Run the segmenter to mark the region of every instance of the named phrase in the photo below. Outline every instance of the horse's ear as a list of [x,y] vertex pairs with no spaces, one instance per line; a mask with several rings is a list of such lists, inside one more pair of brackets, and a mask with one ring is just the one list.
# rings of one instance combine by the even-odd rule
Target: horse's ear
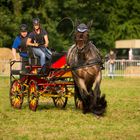
[[74,24],[75,28],[80,24],[80,20],[78,19],[75,20],[75,26]]
[[91,29],[93,22],[93,20],[89,21],[91,22],[88,22],[87,26],[89,30]]

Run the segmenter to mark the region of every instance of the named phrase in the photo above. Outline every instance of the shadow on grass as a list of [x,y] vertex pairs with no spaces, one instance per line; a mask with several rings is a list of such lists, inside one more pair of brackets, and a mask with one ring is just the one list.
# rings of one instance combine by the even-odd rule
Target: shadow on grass
[[[76,110],[73,99],[68,100],[68,101],[65,107],[63,108],[56,107],[53,102],[51,98],[49,99],[48,99],[41,101],[39,100],[38,106],[36,111],[49,110],[68,110],[66,109],[71,110]],[[23,104],[22,103],[22,108],[20,108],[24,110],[25,108],[25,110],[28,109],[29,109],[29,105],[27,100],[25,97]]]

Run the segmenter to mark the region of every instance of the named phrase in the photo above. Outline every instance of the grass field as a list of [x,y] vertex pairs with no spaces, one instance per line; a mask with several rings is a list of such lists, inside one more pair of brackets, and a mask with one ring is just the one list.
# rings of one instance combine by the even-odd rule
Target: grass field
[[107,111],[104,117],[97,118],[94,114],[85,114],[87,115],[82,114],[80,110],[76,110],[74,104],[73,97],[69,98],[68,103],[65,110],[61,110],[54,107],[53,102],[47,98],[45,102],[41,102],[36,112],[33,112],[28,109],[27,101],[25,97],[23,106],[21,110],[17,110],[10,107],[9,98],[9,78],[4,77],[0,77],[0,140],[139,140],[140,138],[140,79],[134,78],[122,78],[110,79],[104,78],[102,82],[101,87],[102,92],[106,94],[106,97],[108,102],[108,106]]

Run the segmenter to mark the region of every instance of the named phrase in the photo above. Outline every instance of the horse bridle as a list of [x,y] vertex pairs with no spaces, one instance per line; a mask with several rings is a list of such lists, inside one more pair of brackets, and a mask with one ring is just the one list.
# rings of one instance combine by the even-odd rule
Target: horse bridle
[[[85,50],[83,49],[87,46],[88,42],[88,39],[85,39],[81,37],[77,39],[75,35],[75,37],[76,47],[78,51],[80,51]],[[78,42],[77,44],[78,41],[83,41],[83,47],[79,47],[81,48],[77,47]],[[86,32],[80,32],[78,33],[82,33],[82,35]]]
[[[99,65],[102,66],[102,61],[98,59],[94,60],[96,59],[91,59],[91,60],[84,64],[71,67],[72,70],[74,70],[86,67],[91,67],[95,65]],[[86,49],[88,49],[90,43],[87,39],[86,43],[84,43],[84,47],[83,47],[79,49],[76,45],[75,43],[76,50],[76,53],[79,55],[83,54],[84,52],[85,54]],[[83,40],[85,39],[81,39],[79,40]]]

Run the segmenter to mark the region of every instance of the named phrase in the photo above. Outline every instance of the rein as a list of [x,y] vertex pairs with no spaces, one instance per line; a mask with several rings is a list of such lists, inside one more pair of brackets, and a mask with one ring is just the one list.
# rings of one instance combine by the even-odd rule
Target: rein
[[101,67],[102,63],[101,61],[90,60],[93,62],[88,62],[85,64],[77,66],[73,66],[69,68],[72,70],[76,70],[82,68],[95,66],[93,65],[100,65]]
[[[75,70],[87,67],[91,67],[95,65],[100,65],[102,67],[103,62],[99,59],[97,58],[95,59],[91,59],[84,63],[76,65],[72,65],[75,63],[73,63],[70,67],[71,70]],[[85,47],[81,49],[79,49],[75,46],[77,45],[74,45],[71,50],[70,53],[71,51],[72,55],[72,57],[75,57],[73,55],[76,54],[81,53],[85,53],[83,52],[87,51],[88,47],[88,45],[85,45]],[[69,59],[70,54],[69,52],[68,56],[69,60],[70,58]],[[93,44],[90,42],[86,43],[89,44]]]

